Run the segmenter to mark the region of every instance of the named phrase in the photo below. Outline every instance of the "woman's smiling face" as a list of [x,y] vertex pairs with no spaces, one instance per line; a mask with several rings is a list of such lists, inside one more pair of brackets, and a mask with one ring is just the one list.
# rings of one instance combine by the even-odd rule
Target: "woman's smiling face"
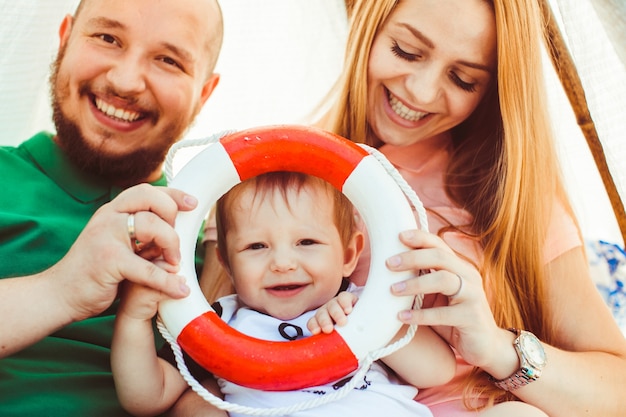
[[496,33],[494,13],[490,4],[484,0],[401,0],[382,27],[373,42],[368,69],[368,122],[373,132],[382,142],[402,146],[407,145],[445,133],[462,122],[471,114],[485,94],[494,75],[496,64]]

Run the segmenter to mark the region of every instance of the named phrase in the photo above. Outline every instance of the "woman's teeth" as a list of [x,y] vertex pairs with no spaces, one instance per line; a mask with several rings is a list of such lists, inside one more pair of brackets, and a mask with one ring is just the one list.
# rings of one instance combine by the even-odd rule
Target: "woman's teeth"
[[389,92],[388,94],[390,106],[397,115],[406,120],[414,122],[419,120],[429,114],[424,112],[419,112],[411,109],[406,106],[397,98]]

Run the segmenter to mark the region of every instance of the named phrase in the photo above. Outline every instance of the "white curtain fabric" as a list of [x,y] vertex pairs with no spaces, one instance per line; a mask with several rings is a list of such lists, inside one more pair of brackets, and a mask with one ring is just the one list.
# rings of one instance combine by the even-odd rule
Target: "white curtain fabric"
[[622,0],[592,0],[591,2],[618,56],[623,64],[626,65],[626,1]]
[[0,0],[0,74],[0,144],[16,144],[40,130],[51,130],[49,96],[47,80],[50,64],[55,56],[58,43],[58,28],[64,15],[73,12],[79,0],[26,0],[14,1]]
[[[347,28],[343,0],[222,0],[225,22],[224,47],[216,68],[223,78],[187,135],[187,139],[201,138],[226,129],[241,129],[260,125],[309,122],[308,117],[332,85],[340,71]],[[47,79],[49,67],[58,46],[57,30],[63,16],[72,12],[79,0],[0,0],[0,98],[0,145],[15,145],[39,130],[51,129]],[[626,72],[618,54],[624,50],[624,0],[594,0],[595,6],[587,0],[550,0],[559,18],[582,77],[593,118],[605,147],[611,170],[625,199],[626,175],[626,142]],[[550,103],[566,176],[586,237],[621,242],[621,237],[599,175],[557,77],[546,59]],[[598,16],[606,17],[610,34],[604,29]]]
[[[623,202],[626,197],[626,64],[619,59],[618,52],[624,53],[625,44],[623,35],[626,30],[626,3],[622,0],[593,0],[595,6],[588,0],[552,0],[555,13],[560,19],[560,25],[584,88],[589,110],[604,148],[605,157]],[[591,238],[610,239],[615,242],[622,242],[612,211],[608,209],[608,203],[598,204],[609,199],[603,194],[604,188],[602,182],[596,181],[595,163],[589,164],[589,159],[583,155],[589,153],[586,145],[582,147],[575,146],[569,138],[561,136],[561,146],[573,197],[577,205],[585,234]],[[595,10],[603,10],[599,15]]]

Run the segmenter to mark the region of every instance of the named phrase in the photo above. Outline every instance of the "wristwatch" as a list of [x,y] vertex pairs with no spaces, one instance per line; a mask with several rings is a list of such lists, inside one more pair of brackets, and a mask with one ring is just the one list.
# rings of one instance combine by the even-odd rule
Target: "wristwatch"
[[514,329],[508,329],[517,336],[513,343],[520,362],[520,369],[507,378],[500,380],[496,380],[492,378],[492,380],[497,387],[506,391],[511,391],[528,384],[539,378],[547,362],[546,353],[539,339],[533,334],[524,330]]

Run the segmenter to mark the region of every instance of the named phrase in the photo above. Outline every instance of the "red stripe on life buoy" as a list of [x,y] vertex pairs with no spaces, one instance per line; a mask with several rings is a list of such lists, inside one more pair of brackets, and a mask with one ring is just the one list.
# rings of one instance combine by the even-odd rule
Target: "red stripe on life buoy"
[[267,172],[278,171],[294,171],[312,175],[323,178],[341,191],[345,181],[363,158],[368,155],[367,151],[342,137],[332,133],[306,127],[285,129],[278,126],[245,130],[222,138],[221,142],[231,159],[242,181]]
[[203,367],[210,370],[216,375],[239,385],[261,390],[278,391],[299,389],[334,381],[347,375],[358,368],[358,360],[336,330],[329,334],[320,334],[296,341],[280,342],[262,340],[245,335],[233,329],[227,324],[213,311],[208,311],[190,322],[179,335],[178,342],[184,351]]

